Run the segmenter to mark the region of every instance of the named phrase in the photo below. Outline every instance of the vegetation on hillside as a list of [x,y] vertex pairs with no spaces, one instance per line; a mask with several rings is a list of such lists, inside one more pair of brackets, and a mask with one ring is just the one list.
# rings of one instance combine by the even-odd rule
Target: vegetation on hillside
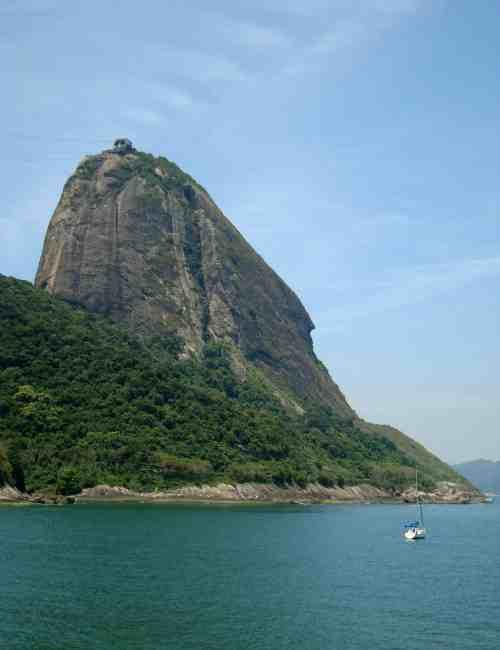
[[[121,165],[108,171],[107,175],[115,180],[117,186],[122,185],[133,176],[140,176],[152,192],[151,198],[154,199],[154,190],[160,188],[166,192],[176,190],[186,193],[188,199],[193,190],[189,190],[190,185],[204,191],[203,187],[188,174],[182,170],[173,162],[162,156],[156,157],[150,154],[134,150],[133,154],[123,158]],[[86,157],[78,166],[73,177],[71,177],[70,182],[74,179],[87,180],[92,180],[103,160],[101,155]]]
[[331,409],[309,403],[303,415],[289,413],[281,406],[257,371],[250,371],[245,383],[238,382],[231,368],[230,356],[223,344],[208,344],[201,360],[182,358],[182,342],[174,336],[160,337],[145,344],[104,319],[69,305],[22,281],[0,276],[0,483],[8,482],[28,491],[55,489],[61,493],[74,493],[87,486],[105,483],[150,490],[187,484],[226,481],[251,481],[301,485],[317,481],[328,486],[367,482],[387,488],[401,488],[412,482],[414,462],[402,453],[390,439],[360,431],[352,421],[339,418]]

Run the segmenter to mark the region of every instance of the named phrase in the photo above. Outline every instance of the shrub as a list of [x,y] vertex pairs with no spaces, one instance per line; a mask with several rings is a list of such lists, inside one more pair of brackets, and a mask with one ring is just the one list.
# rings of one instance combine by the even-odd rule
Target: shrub
[[227,473],[231,479],[239,483],[251,482],[260,483],[270,482],[272,478],[272,468],[264,463],[248,462],[231,465]]
[[80,470],[74,467],[69,466],[61,468],[58,474],[56,488],[56,493],[64,495],[72,495],[77,494],[81,491],[83,482]]

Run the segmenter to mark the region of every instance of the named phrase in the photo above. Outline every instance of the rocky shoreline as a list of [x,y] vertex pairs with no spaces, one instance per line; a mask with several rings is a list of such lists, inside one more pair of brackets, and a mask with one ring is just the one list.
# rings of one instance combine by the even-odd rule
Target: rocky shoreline
[[[343,487],[327,487],[317,484],[310,484],[303,488],[296,486],[281,487],[273,484],[258,484],[254,483],[234,484],[221,483],[216,485],[190,486],[165,491],[149,492],[135,492],[123,487],[115,487],[102,485],[83,490],[80,495],[76,496],[76,501],[115,499],[136,499],[161,502],[166,501],[250,502],[293,503],[378,503],[385,502],[416,503],[416,492],[413,487],[401,493],[394,493],[366,484]],[[419,491],[419,499],[425,503],[455,503],[460,504],[485,502],[484,496],[454,483],[440,483],[435,491],[428,493]]]
[[31,494],[20,492],[19,490],[8,485],[0,487],[0,504],[16,503],[21,504],[60,505],[66,505],[73,504],[77,501],[75,496],[55,495],[54,494],[38,493]]
[[[24,494],[9,486],[0,487],[0,503],[20,503],[50,505],[61,505],[97,501],[183,502],[232,503],[250,502],[307,504],[318,503],[416,503],[416,488],[407,489],[403,492],[391,492],[366,484],[342,487],[327,487],[317,484],[310,484],[303,488],[298,486],[289,486],[283,487],[272,484],[259,484],[255,483],[235,484],[220,483],[216,485],[188,486],[163,491],[147,492],[134,491],[122,486],[100,485],[82,490],[81,494],[68,496],[41,494]],[[487,502],[485,496],[456,483],[441,482],[433,492],[419,491],[418,496],[423,503],[466,504]]]

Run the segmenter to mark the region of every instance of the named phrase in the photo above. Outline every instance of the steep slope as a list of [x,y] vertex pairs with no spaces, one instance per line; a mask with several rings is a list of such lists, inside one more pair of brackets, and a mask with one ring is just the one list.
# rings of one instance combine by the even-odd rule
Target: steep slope
[[474,485],[485,492],[491,492],[495,494],[500,494],[500,461],[496,462],[479,458],[478,460],[471,461],[455,465],[454,469]]
[[[103,483],[151,490],[185,484],[245,481],[282,484],[320,483],[325,486],[367,483],[398,491],[414,481],[413,462],[388,439],[363,433],[352,421],[338,418],[327,408],[315,407],[300,415],[283,407],[256,372],[249,372],[245,383],[237,380],[223,344],[209,343],[200,359],[178,358],[181,347],[177,338],[167,334],[148,347],[106,318],[94,315],[20,281],[0,276],[0,484],[7,482],[30,491],[55,487],[62,492],[76,492],[81,488]],[[437,478],[430,470],[425,476],[429,486]]]
[[120,141],[114,148],[83,160],[68,181],[48,228],[36,280],[36,286],[96,313],[108,316],[144,341],[176,334],[184,341],[186,354],[200,359],[207,344],[223,341],[230,353],[232,371],[243,383],[257,371],[260,381],[267,381],[267,391],[289,410],[307,414],[320,407],[372,439],[392,442],[410,462],[426,467],[433,480],[455,480],[457,476],[449,467],[405,435],[393,428],[370,424],[359,419],[314,353],[310,334],[314,325],[299,299],[250,246],[217,207],[208,194],[199,184],[169,160],[136,151],[128,142]]
[[199,354],[207,340],[228,341],[233,347],[235,361],[243,375],[247,362],[262,369],[278,389],[333,406],[338,413],[347,416],[354,415],[343,395],[314,355],[310,333],[314,325],[299,299],[250,246],[217,207],[205,190],[170,161],[129,149],[118,148],[85,159],[68,181],[49,225],[36,279],[36,286],[126,324],[131,331],[145,336],[173,331],[184,339],[187,351]]

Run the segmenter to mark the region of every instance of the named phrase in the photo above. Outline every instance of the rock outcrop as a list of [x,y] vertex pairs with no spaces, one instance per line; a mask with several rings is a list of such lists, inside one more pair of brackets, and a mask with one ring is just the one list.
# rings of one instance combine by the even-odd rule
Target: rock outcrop
[[154,492],[135,492],[121,486],[100,485],[82,490],[75,498],[80,501],[91,500],[134,500],[157,501],[205,501],[212,502],[225,501],[244,502],[248,501],[286,503],[321,502],[326,501],[337,502],[359,502],[391,500],[393,496],[389,492],[367,484],[355,486],[342,487],[326,487],[319,484],[310,484],[304,487],[294,485],[286,486],[278,486],[274,484],[250,483],[233,484],[225,483],[220,483],[215,485],[195,485]]
[[295,294],[261,258],[223,214],[203,188],[170,161],[135,151],[130,144],[84,159],[67,182],[48,229],[36,279],[37,286],[98,313],[106,314],[141,336],[157,335],[167,331],[178,334],[184,340],[187,352],[198,354],[206,341],[225,341],[231,345],[235,361],[243,375],[249,364],[261,369],[284,398],[311,398],[332,406],[343,416],[355,415],[341,392],[314,354],[310,332],[314,326],[307,312]]
[[[234,502],[266,502],[302,504],[327,502],[336,503],[398,502],[415,503],[417,497],[413,488],[401,494],[379,488],[366,484],[341,487],[327,487],[316,483],[300,487],[295,485],[287,486],[278,486],[273,484],[251,483],[234,484],[220,483],[215,485],[195,485],[154,492],[135,492],[121,486],[100,485],[82,490],[81,494],[75,496],[76,501],[97,500],[108,500],[181,501]],[[428,503],[447,503],[454,504],[477,503],[485,500],[482,495],[456,484],[440,483],[435,491],[427,493],[419,492],[419,499]]]
[[177,334],[184,342],[186,354],[199,355],[208,342],[225,342],[231,351],[237,376],[243,381],[247,372],[257,369],[270,390],[282,403],[300,412],[311,402],[322,403],[366,433],[391,440],[413,463],[428,468],[435,480],[454,480],[456,473],[420,445],[392,427],[371,424],[359,419],[314,353],[311,336],[314,324],[297,296],[251,247],[199,184],[170,161],[137,151],[129,140],[117,140],[113,149],[85,158],[67,182],[48,228],[36,278],[36,286],[97,313],[107,315],[140,337],[162,336],[167,332]]
[[[66,505],[81,501],[154,501],[158,502],[179,501],[236,502],[266,502],[303,504],[329,502],[333,503],[342,502],[360,503],[375,502],[395,502],[416,503],[416,493],[414,487],[400,494],[385,490],[366,484],[341,487],[328,487],[318,484],[310,484],[302,488],[298,486],[278,486],[273,484],[251,483],[234,484],[220,483],[215,485],[186,486],[174,489],[152,492],[137,492],[122,486],[99,485],[83,489],[79,495],[70,496],[39,494],[29,495],[9,486],[0,487],[0,502],[27,503],[46,505]],[[419,492],[419,500],[426,503],[463,504],[484,502],[485,498],[476,492],[458,484],[442,481],[433,492]]]
[[[432,492],[418,491],[418,498],[420,502],[427,503],[439,503],[462,504],[485,502],[485,497],[471,486],[448,481],[440,481]],[[417,492],[415,488],[409,488],[402,493],[401,498],[406,503],[417,503]]]
[[29,497],[18,490],[18,489],[9,485],[0,486],[0,502],[15,502],[26,501]]
[[66,505],[75,503],[75,498],[72,496],[68,496],[56,494],[40,493],[29,494],[22,492],[16,488],[9,485],[0,486],[0,503],[27,503],[43,505]]

